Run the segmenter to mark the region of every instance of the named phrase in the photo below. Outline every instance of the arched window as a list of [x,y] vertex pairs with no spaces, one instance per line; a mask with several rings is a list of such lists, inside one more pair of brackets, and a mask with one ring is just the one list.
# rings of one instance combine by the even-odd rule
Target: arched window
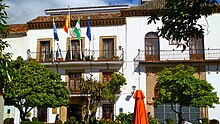
[[145,37],[145,60],[148,61],[158,61],[159,59],[159,38],[157,34],[158,33],[152,32],[150,32],[146,34]]

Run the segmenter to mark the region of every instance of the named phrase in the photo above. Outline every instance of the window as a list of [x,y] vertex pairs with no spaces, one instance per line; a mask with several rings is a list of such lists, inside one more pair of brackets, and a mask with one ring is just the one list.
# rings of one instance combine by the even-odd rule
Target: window
[[103,83],[109,82],[111,79],[112,73],[114,72],[103,72],[102,75],[103,75],[102,82]]
[[102,118],[109,119],[111,115],[111,114],[113,111],[113,106],[112,108],[111,104],[103,104],[102,107],[103,111],[102,109],[103,113],[102,117],[104,117]]
[[37,116],[38,120],[43,122],[47,122],[47,108],[42,107],[38,107],[37,110]]
[[77,40],[71,40],[71,45],[72,47],[70,51],[71,51],[72,55],[72,59],[76,59],[79,60],[80,58],[80,42]]
[[204,42],[203,38],[190,38],[189,42],[190,52],[189,50],[190,54],[190,60],[203,60],[204,58]]
[[100,48],[101,52],[100,53],[100,57],[98,58],[111,59],[115,56],[117,56],[116,49],[116,37],[101,37],[100,40],[101,38],[100,43]]
[[103,39],[103,47],[104,57],[107,58],[112,58],[114,55],[114,40],[111,38],[107,39]]
[[51,56],[50,45],[50,41],[41,41],[40,44],[40,54],[41,62],[49,61],[47,60],[53,56]]
[[81,38],[81,42],[79,42],[79,40],[75,38],[72,38],[70,43],[70,38],[68,38],[67,41],[67,49],[66,60],[80,60],[84,58],[85,46],[84,48],[85,44],[84,43],[85,39],[83,38]]
[[53,56],[52,47],[52,39],[38,39],[37,46],[37,56],[36,56],[38,61],[43,62],[52,62],[53,58],[52,60]]
[[159,60],[159,38],[157,34],[153,32],[149,32],[151,33],[147,33],[145,37],[145,60]]
[[193,54],[203,54],[204,47],[203,42],[203,38],[190,38],[190,43],[189,41],[190,45],[190,53]]
[[81,77],[82,73],[70,73],[68,74],[69,78],[69,88],[72,93],[75,92],[79,92],[80,90],[79,84],[80,84],[82,78]]

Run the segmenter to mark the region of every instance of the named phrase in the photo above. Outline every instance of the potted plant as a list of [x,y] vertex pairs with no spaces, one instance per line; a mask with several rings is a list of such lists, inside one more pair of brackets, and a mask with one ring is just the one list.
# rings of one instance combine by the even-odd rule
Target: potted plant
[[85,60],[87,61],[94,60],[93,54],[92,56],[87,55],[86,57],[85,55]]

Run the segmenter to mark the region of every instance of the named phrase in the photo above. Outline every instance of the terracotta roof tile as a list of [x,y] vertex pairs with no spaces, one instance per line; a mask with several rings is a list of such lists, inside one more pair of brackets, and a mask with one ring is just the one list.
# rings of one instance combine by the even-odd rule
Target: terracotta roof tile
[[10,25],[9,26],[9,33],[26,33],[28,30],[28,25],[26,24],[12,24]]
[[[77,19],[79,16],[81,20],[87,20],[87,19],[89,16],[91,20],[102,19],[109,19],[116,18],[121,16],[121,13],[111,13],[107,12],[109,13],[99,13],[91,14],[93,13],[87,14],[77,14],[71,15],[71,20],[77,20]],[[53,19],[53,17],[55,21],[65,21],[66,19],[66,15],[54,15],[50,16],[39,16],[36,18],[28,22],[29,23],[35,23],[39,22],[37,23],[43,22],[41,23],[46,22],[51,22]]]
[[[70,10],[74,10],[75,9],[79,10],[82,9],[88,9],[101,8],[107,8],[120,7],[129,7],[129,5],[113,5],[111,6],[94,6],[82,7],[70,8]],[[58,8],[54,9],[46,9],[45,12],[47,11],[51,11],[64,10],[68,10],[68,8]]]
[[154,10],[163,9],[165,5],[165,0],[152,0],[150,1],[144,2],[143,4],[139,6],[135,6],[127,9],[124,9],[121,11],[125,10],[123,11],[137,10]]

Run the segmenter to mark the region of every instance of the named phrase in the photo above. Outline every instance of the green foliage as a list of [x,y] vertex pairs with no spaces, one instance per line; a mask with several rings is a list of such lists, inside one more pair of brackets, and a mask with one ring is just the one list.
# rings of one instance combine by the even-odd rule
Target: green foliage
[[66,124],[81,124],[81,122],[75,120],[77,119],[74,117],[70,117],[70,119],[63,123]]
[[[15,70],[14,70],[12,83],[6,88],[5,89],[5,103],[8,105],[13,105],[19,109],[20,111],[20,115],[22,120],[25,120],[25,117],[27,113],[31,111],[34,107],[40,106],[49,107],[58,107],[67,105],[69,102],[69,97],[70,93],[66,86],[66,82],[63,82],[61,78],[60,74],[57,73],[51,70],[46,69],[45,67],[41,65],[37,62],[35,60],[25,61],[20,57],[19,57],[14,61],[12,61],[10,65],[11,67],[17,69]],[[25,109],[22,108],[25,107]]]
[[41,121],[21,121],[21,124],[45,124]]
[[213,107],[213,103],[219,104],[219,99],[217,96],[216,92],[213,92],[213,88],[214,89],[211,85],[211,84],[204,80],[201,80],[197,78],[193,75],[195,71],[194,72],[194,68],[189,66],[185,67],[184,65],[179,65],[172,68],[166,68],[161,72],[159,73],[158,82],[159,92],[159,96],[155,101],[155,105],[164,104],[162,103],[180,104],[181,106],[185,106],[190,107],[188,106],[201,107]]
[[38,118],[37,117],[33,117],[32,120],[34,122],[38,121]]
[[209,124],[209,119],[207,118],[202,118],[202,124]]
[[167,118],[165,119],[167,124],[176,124],[172,118]]
[[179,42],[183,40],[187,42],[188,43],[190,37],[197,37],[201,38],[204,31],[204,30],[201,25],[197,23],[198,19],[200,19],[203,14],[206,18],[207,16],[212,14],[215,9],[215,5],[217,4],[217,0],[166,0],[161,0],[163,1],[163,5],[164,7],[159,11],[152,12],[150,17],[148,23],[152,23],[152,22],[156,23],[156,20],[161,20],[163,24],[162,27],[158,28],[158,31],[159,35],[168,40],[173,40]]
[[117,116],[116,117],[116,118],[114,122],[117,124],[132,124],[133,114],[134,113],[127,113],[129,114],[121,113]]
[[59,119],[55,121],[55,124],[62,124],[62,121]]
[[0,40],[1,42],[3,37],[4,38],[7,36],[8,32],[7,19],[8,19],[7,14],[5,10],[6,10],[6,8],[10,7],[5,4],[1,2],[4,0],[0,0]]
[[8,66],[11,61],[11,54],[7,53],[4,52],[5,48],[9,47],[10,45],[6,42],[8,41],[2,41],[0,38],[0,78],[1,76],[0,81],[0,93],[4,92],[3,91],[3,90],[11,80],[11,75],[10,75],[13,71],[12,72],[9,66]]
[[149,124],[160,124],[160,122],[155,118],[151,116],[148,116],[148,120]]
[[[89,114],[89,112],[94,113],[96,113],[97,108],[101,101],[102,100],[105,98],[105,86],[101,83],[95,79],[92,78],[92,75],[91,77],[81,82],[79,86],[80,88],[81,93],[83,94],[87,94],[85,98],[85,96],[81,97],[80,106],[83,115]],[[88,117],[87,120],[88,122]]]
[[215,119],[211,119],[213,120],[210,120],[210,124],[219,124],[219,121]]
[[10,123],[11,118],[6,118],[3,123],[3,124],[7,124]]
[[121,86],[126,85],[126,79],[120,74],[116,72],[114,72],[111,77],[111,80],[107,83],[106,83],[107,99],[112,103],[114,103],[116,99],[116,96],[114,95],[122,93],[121,92]]
[[96,58],[92,55],[91,56],[87,55],[89,56],[85,56],[85,59],[86,61],[93,60]]

